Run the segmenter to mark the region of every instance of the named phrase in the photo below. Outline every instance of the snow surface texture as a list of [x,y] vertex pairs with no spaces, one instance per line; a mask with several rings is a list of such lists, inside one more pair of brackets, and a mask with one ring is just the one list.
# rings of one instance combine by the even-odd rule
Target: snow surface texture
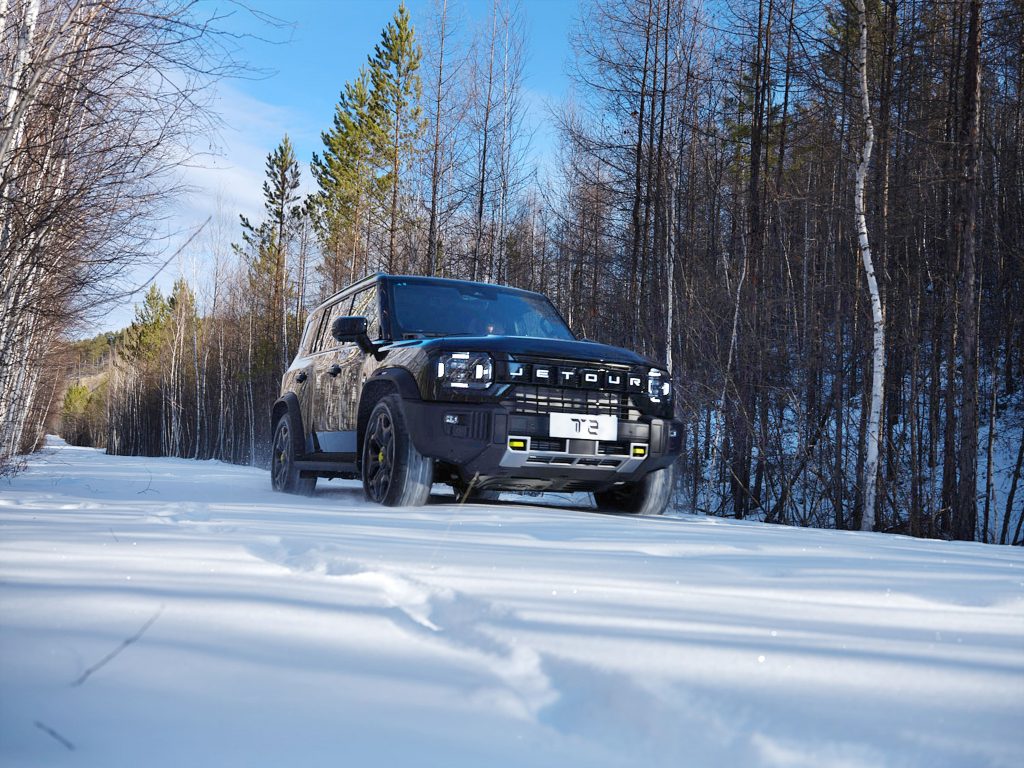
[[313,500],[273,494],[264,471],[210,462],[111,456],[54,442],[0,493],[0,765],[9,766],[734,766],[1018,766],[1024,745],[1024,553],[1020,549],[739,523],[702,517],[634,518],[526,504],[460,505],[439,494],[427,507],[399,510],[367,505],[355,483],[324,483]]

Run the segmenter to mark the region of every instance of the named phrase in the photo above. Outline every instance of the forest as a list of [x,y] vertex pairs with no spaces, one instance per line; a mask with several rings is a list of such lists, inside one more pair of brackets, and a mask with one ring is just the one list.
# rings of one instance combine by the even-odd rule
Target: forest
[[[268,414],[310,308],[354,280],[373,271],[448,276],[513,285],[547,293],[579,336],[630,347],[670,365],[685,437],[675,496],[679,510],[786,524],[1022,545],[1024,427],[1024,7],[1019,0],[582,0],[570,37],[572,93],[546,116],[557,128],[557,158],[542,168],[532,151],[526,77],[528,2],[489,0],[486,23],[475,29],[460,21],[457,0],[435,0],[431,14],[414,20],[403,4],[367,50],[365,66],[340,83],[335,114],[313,158],[298,158],[287,134],[266,155],[263,216],[256,221],[219,210],[187,246],[204,266],[202,276],[182,274],[169,293],[150,288],[128,329],[75,342],[75,323],[112,299],[111,280],[146,253],[160,206],[183,192],[172,173],[214,119],[202,94],[239,70],[225,34],[193,3],[180,0],[0,0],[0,210],[0,462],[11,472],[48,430],[115,454],[176,456],[266,466],[270,442]],[[311,194],[300,191],[303,168],[313,180]]]

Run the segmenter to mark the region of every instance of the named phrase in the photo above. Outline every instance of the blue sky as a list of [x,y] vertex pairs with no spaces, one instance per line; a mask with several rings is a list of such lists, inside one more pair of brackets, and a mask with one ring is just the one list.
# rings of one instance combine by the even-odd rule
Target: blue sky
[[[312,153],[321,150],[320,132],[329,128],[342,86],[357,75],[398,6],[398,0],[245,0],[256,16],[226,0],[210,0],[208,6],[229,14],[220,24],[228,32],[239,35],[237,56],[260,74],[219,82],[214,104],[223,121],[213,154],[186,172],[185,181],[193,190],[167,219],[168,243],[180,243],[180,232],[197,226],[212,215],[215,219],[186,252],[167,265],[154,281],[165,293],[181,274],[197,287],[201,301],[210,272],[209,255],[214,240],[238,237],[238,214],[261,217],[264,159],[287,132],[303,169],[304,187],[309,190],[308,166]],[[569,51],[568,36],[578,14],[579,0],[520,0],[526,31],[525,87],[529,126],[533,129],[532,150],[542,164],[554,152],[554,141],[546,106],[562,101],[570,83],[565,73]],[[467,39],[486,23],[493,0],[449,0],[449,14],[463,25],[461,36]],[[83,329],[84,335],[121,328],[130,323],[144,289]],[[433,9],[433,0],[406,0],[415,29],[425,27]],[[133,288],[153,279],[154,267],[136,269],[129,279]],[[282,20],[285,25],[277,27],[258,21],[259,13]]]
[[[355,78],[398,6],[397,0],[256,0],[246,4],[255,11],[281,19],[287,26],[276,28],[261,24],[240,10],[226,24],[269,40],[249,39],[241,41],[240,57],[267,75],[222,83],[220,105],[226,124],[221,138],[227,160],[235,167],[251,165],[251,149],[262,146],[263,155],[272,150],[286,130],[293,142],[300,161],[307,166],[313,152],[321,150],[320,132],[329,127],[342,85]],[[530,124],[536,131],[533,150],[542,158],[554,147],[544,105],[561,101],[569,85],[565,74],[569,31],[578,12],[578,0],[520,0],[527,33],[525,79]],[[449,0],[449,14],[463,24],[465,38],[486,24],[493,0]],[[414,27],[425,28],[433,10],[433,0],[407,0]],[[261,175],[262,161],[252,170]]]
[[[328,126],[343,83],[353,79],[379,39],[380,32],[398,7],[394,0],[261,0],[248,4],[253,8],[291,23],[291,27],[275,29],[243,23],[259,35],[288,42],[274,44],[245,40],[242,53],[255,67],[275,73],[263,79],[233,82],[233,86],[250,98],[274,106],[295,121],[291,135],[306,156],[319,146],[319,131]],[[564,73],[569,28],[577,12],[577,0],[522,0],[521,7],[526,17],[527,37],[526,87],[537,96],[558,99],[564,94],[567,83]],[[484,25],[492,4],[490,0],[449,0],[449,11],[471,31]],[[433,9],[433,0],[408,0],[407,5],[415,27],[424,27]]]

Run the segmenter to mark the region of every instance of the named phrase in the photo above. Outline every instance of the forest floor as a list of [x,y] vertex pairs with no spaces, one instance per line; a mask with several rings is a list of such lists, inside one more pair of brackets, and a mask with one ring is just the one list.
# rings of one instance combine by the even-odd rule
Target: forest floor
[[1024,552],[1019,548],[774,526],[691,516],[632,518],[525,502],[461,506],[440,492],[427,507],[392,510],[366,504],[356,483],[322,481],[314,499],[274,495],[266,472],[214,462],[114,457],[54,441],[13,480],[0,480],[0,764],[7,766],[446,766],[1017,766],[1024,746]]

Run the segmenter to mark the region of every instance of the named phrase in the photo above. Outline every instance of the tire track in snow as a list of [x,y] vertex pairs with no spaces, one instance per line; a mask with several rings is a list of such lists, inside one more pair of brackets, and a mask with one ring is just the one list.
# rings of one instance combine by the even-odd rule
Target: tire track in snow
[[[273,537],[248,548],[254,556],[298,573],[319,575],[362,587],[379,595],[389,618],[409,634],[467,653],[500,684],[475,690],[474,703],[570,738],[601,745],[614,755],[625,746],[654,765],[665,764],[666,756],[684,756],[709,739],[721,747],[722,729],[714,714],[702,711],[687,695],[662,695],[626,675],[540,651],[525,640],[523,629],[534,627],[513,610],[447,587],[435,586],[394,569],[383,569],[349,557],[341,548]],[[740,755],[748,756],[747,744],[736,745]]]
[[497,624],[514,624],[522,621],[512,611],[451,588],[435,586],[393,569],[382,569],[345,556],[339,548],[273,538],[247,548],[252,555],[295,572],[320,575],[364,588],[379,595],[386,613],[395,624],[411,634],[431,642],[440,643],[469,655],[500,681],[501,687],[478,690],[476,697],[481,705],[496,707],[514,717],[535,721],[541,711],[558,700],[560,695],[545,671],[541,653],[525,643],[507,641],[488,629]]

